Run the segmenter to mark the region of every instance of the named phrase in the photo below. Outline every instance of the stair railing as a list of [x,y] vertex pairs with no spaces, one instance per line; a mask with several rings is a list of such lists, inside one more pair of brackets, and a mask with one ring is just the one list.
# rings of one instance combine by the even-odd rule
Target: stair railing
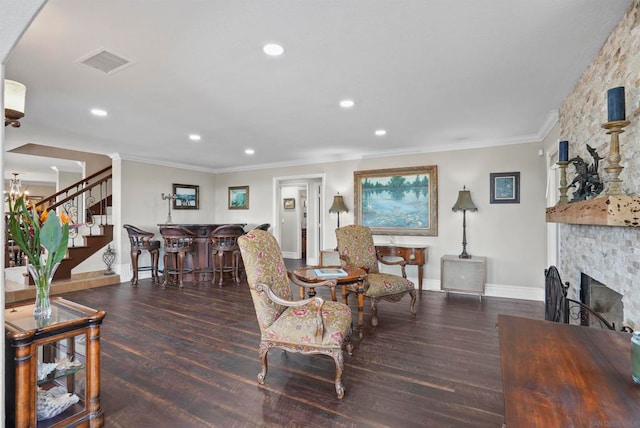
[[[101,225],[109,225],[111,220],[108,216],[107,207],[112,195],[112,167],[109,166],[39,201],[35,206],[38,211],[63,209],[70,220],[70,237],[75,248],[75,239],[78,235],[78,228],[83,225],[89,227],[89,234],[92,235],[92,229],[95,224],[97,214]],[[24,261],[20,255],[11,258],[5,266],[18,266],[23,265]],[[12,254],[8,245],[9,241],[5,240],[5,254]]]
[[93,227],[95,223],[97,214],[101,225],[110,224],[107,207],[111,195],[112,173],[112,167],[109,166],[69,186],[42,200],[36,204],[36,210],[56,210],[59,206],[70,219],[70,237],[72,241],[72,246],[75,246],[75,239],[78,235],[78,228],[83,225],[89,228],[89,235],[93,235]]

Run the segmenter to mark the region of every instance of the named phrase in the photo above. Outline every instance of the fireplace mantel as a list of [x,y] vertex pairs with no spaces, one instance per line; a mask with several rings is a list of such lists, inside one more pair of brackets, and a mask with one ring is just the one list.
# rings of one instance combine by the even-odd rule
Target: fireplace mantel
[[629,227],[640,227],[640,196],[616,195],[606,195],[589,200],[560,204],[546,209],[546,221],[553,223]]

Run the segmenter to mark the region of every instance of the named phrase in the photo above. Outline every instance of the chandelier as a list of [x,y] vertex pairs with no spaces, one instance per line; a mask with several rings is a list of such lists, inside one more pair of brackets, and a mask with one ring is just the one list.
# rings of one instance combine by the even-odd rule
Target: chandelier
[[19,173],[12,173],[14,177],[14,178],[9,180],[9,195],[12,200],[15,200],[23,194],[21,187],[21,181],[18,177]]

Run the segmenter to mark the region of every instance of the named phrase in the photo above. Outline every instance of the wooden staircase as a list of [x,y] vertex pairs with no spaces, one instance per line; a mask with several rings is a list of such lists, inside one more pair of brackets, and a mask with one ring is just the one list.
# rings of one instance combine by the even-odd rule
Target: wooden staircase
[[[88,225],[89,234],[80,235],[73,239],[68,248],[67,255],[62,261],[54,275],[52,282],[68,280],[72,277],[71,270],[102,249],[113,240],[113,225],[109,223],[109,209],[111,205],[112,197],[108,190],[111,179],[111,165],[84,179],[77,182],[39,202],[36,207],[42,207],[51,210],[61,207],[77,226],[78,231],[81,227],[85,230]],[[79,214],[82,210],[77,207],[87,206],[85,214],[84,223],[79,224]],[[75,245],[75,240],[82,237],[82,245]],[[98,193],[98,200],[93,196],[93,192]],[[93,224],[98,218],[101,224]],[[92,233],[97,226],[98,234]],[[33,283],[29,275],[29,283]]]
[[54,280],[71,279],[71,270],[77,266],[92,255],[101,250],[102,248],[113,240],[113,225],[99,225],[100,234],[94,235],[82,235],[84,245],[69,246],[67,253],[67,257],[63,259],[54,276]]

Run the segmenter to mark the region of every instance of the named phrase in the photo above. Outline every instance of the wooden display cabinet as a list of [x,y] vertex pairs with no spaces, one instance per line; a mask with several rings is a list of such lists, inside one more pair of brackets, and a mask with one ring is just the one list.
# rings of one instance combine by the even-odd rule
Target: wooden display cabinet
[[[33,317],[33,304],[19,305],[5,309],[5,405],[7,426],[24,427],[64,427],[69,426],[100,427],[104,425],[104,414],[100,404],[100,326],[107,313],[89,308],[58,297],[52,297],[51,301],[52,313],[50,320],[37,322]],[[44,399],[46,395],[58,395],[64,392],[75,402],[54,416],[49,416],[61,410],[52,402]],[[52,404],[47,408],[43,405],[47,402]]]

